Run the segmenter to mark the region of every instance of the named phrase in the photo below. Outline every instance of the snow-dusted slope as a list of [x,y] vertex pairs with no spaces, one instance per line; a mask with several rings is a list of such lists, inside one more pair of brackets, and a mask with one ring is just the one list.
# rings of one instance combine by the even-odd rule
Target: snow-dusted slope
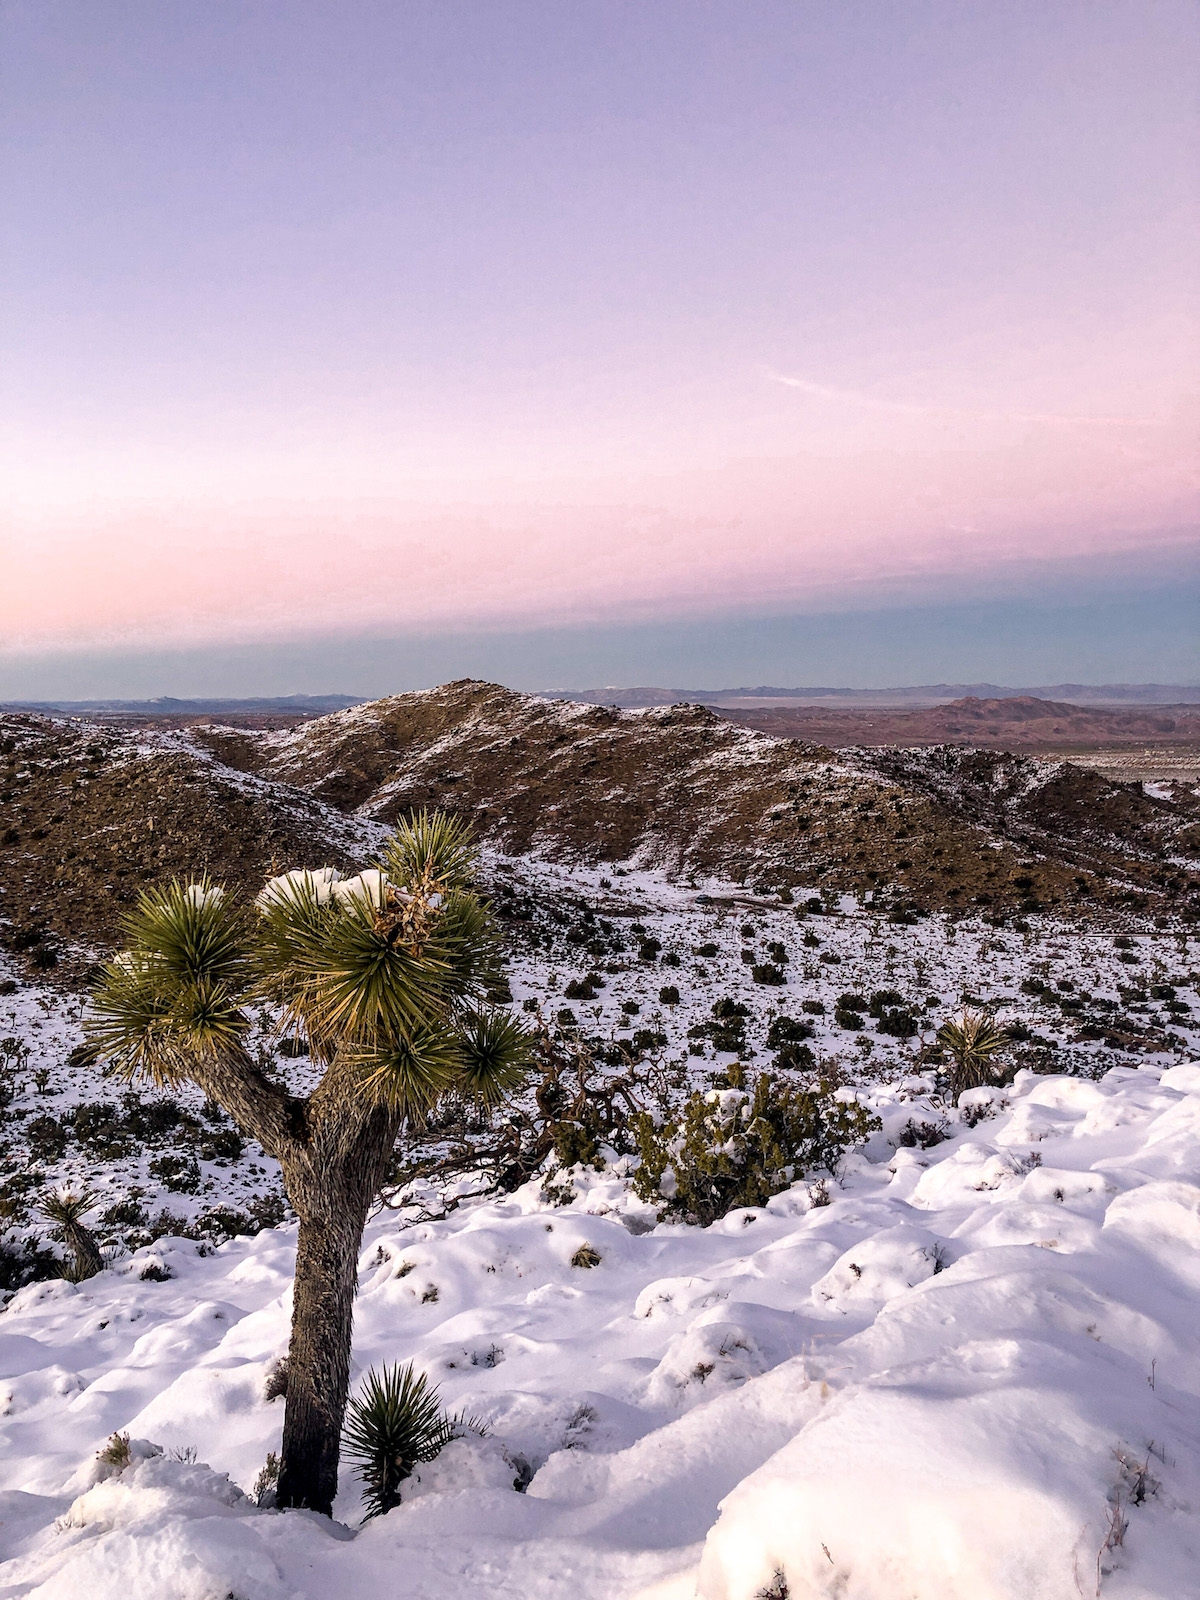
[[[741,1059],[769,1068],[768,1027],[781,1013],[808,1025],[816,1070],[871,1083],[913,1072],[921,1046],[968,998],[987,1001],[1023,1035],[1015,1060],[1090,1077],[1150,1054],[1161,1069],[1200,1048],[1195,938],[1144,919],[1121,937],[1044,917],[1022,931],[932,917],[908,927],[843,896],[835,915],[803,913],[714,879],[683,885],[648,871],[616,871],[505,857],[488,851],[485,875],[505,918],[513,1001],[552,1022],[564,1015],[607,1048],[649,1038],[648,1053],[678,1066],[700,1085],[736,1058],[728,1042],[696,1034],[713,1023],[713,1005],[726,997],[747,1008]],[[25,982],[11,995],[0,992],[0,1098],[9,1097],[0,1131],[0,1242],[14,1247],[46,1229],[35,1202],[48,1186],[87,1184],[99,1197],[93,1218],[106,1245],[144,1241],[148,1231],[211,1224],[208,1231],[251,1225],[282,1207],[278,1167],[186,1085],[166,1097],[143,1084],[129,1088],[75,1061],[70,1052],[82,1039],[83,999],[59,988]],[[838,998],[846,992],[899,994],[921,1033],[907,1040],[879,1031],[873,1017],[853,1029],[838,1020]],[[311,1085],[310,1064],[278,1057],[265,1053],[298,1093]],[[755,982],[754,963],[779,962],[781,983]],[[590,999],[578,999],[577,983],[591,972],[597,985]],[[643,936],[662,947],[650,960],[638,954]],[[0,955],[0,981],[16,969]]]
[[[32,1284],[0,1314],[0,1595],[93,1600],[332,1600],[369,1595],[417,1600],[594,1600],[840,1596],[852,1600],[1078,1600],[1079,1595],[1171,1600],[1196,1592],[1200,1482],[1200,1066],[1118,1068],[1098,1082],[1021,1074],[1011,1090],[975,1093],[976,1125],[929,1151],[890,1144],[922,1104],[917,1080],[873,1094],[885,1125],[822,1206],[804,1185],[704,1230],[650,1222],[618,1172],[588,1181],[567,1208],[545,1205],[535,1185],[503,1200],[465,1201],[439,1223],[377,1218],[364,1242],[356,1320],[355,1366],[412,1358],[490,1430],[449,1447],[393,1513],[352,1536],[359,1509],[347,1475],[337,1523],[259,1510],[239,1495],[278,1442],[282,1403],[263,1399],[267,1371],[286,1345],[292,1233],[275,1229],[206,1254],[193,1242],[163,1240],[86,1285]],[[212,1466],[151,1454],[107,1481],[90,1462],[116,1428]],[[591,1268],[571,1264],[585,1242],[601,1259]]]

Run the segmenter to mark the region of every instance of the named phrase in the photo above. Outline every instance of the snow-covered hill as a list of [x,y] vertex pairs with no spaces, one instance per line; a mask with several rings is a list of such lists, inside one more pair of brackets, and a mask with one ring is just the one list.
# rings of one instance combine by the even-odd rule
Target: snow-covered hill
[[[354,1367],[411,1358],[489,1430],[454,1444],[412,1484],[402,1507],[359,1531],[355,1481],[345,1473],[338,1522],[261,1510],[244,1495],[279,1436],[282,1402],[265,1398],[268,1375],[287,1342],[293,1235],[286,1227],[210,1249],[166,1238],[85,1284],[30,1284],[0,1314],[0,1595],[48,1600],[338,1600],[369,1596],[446,1600],[485,1593],[496,1600],[752,1600],[756,1597],[949,1600],[1177,1600],[1196,1591],[1200,1487],[1200,1066],[1117,1068],[1097,1082],[1022,1073],[1009,1091],[975,1091],[969,1126],[932,1150],[894,1147],[898,1128],[925,1108],[927,1085],[913,1079],[866,1094],[884,1126],[824,1198],[803,1185],[706,1229],[652,1222],[618,1170],[581,1182],[569,1206],[545,1204],[536,1183],[504,1199],[467,1200],[437,1223],[379,1216],[363,1241]],[[94,1455],[117,1428],[133,1436],[135,1464],[107,1478]]]

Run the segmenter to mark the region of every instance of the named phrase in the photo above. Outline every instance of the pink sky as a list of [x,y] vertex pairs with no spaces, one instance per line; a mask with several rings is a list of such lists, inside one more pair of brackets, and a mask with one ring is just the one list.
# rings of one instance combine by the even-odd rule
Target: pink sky
[[1053,588],[1084,565],[1115,590],[1197,546],[1198,22],[1192,6],[1168,3],[817,7],[611,4],[413,7],[298,5],[295,14],[187,3],[160,10],[114,3],[8,6],[0,35],[16,84],[0,126],[3,196],[19,237],[5,265],[4,478],[0,654],[221,643],[334,632],[510,627],[772,609],[831,610]]

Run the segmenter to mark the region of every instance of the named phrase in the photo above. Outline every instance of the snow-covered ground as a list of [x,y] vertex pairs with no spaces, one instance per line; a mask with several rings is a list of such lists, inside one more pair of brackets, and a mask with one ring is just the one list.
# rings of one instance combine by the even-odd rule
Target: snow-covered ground
[[[1200,1017],[1191,1011],[1200,960],[1200,931],[1128,916],[1112,926],[1071,922],[1047,915],[997,928],[979,919],[932,916],[906,926],[846,894],[815,914],[804,906],[820,894],[798,890],[788,905],[718,881],[675,882],[655,872],[571,866],[489,856],[491,880],[531,895],[539,907],[558,907],[562,922],[536,918],[537,947],[516,945],[511,968],[514,996],[536,1000],[552,1020],[564,1006],[574,1012],[582,1032],[620,1039],[644,1028],[666,1033],[669,1054],[689,1049],[688,1029],[712,1018],[712,1003],[725,996],[750,1007],[746,1038],[761,1055],[771,1018],[788,1013],[811,1025],[816,1056],[856,1076],[910,1070],[920,1037],[904,1041],[878,1032],[869,1017],[862,1032],[848,1031],[833,1015],[841,994],[898,993],[928,1038],[967,1002],[994,1006],[1005,1023],[1022,1023],[1052,1049],[1064,1069],[1083,1073],[1100,1072],[1126,1054],[1104,1040],[1107,1029],[1175,1034],[1164,1059],[1200,1050]],[[566,985],[593,971],[605,985],[590,1002],[570,999]],[[616,958],[591,955],[571,934],[624,944]],[[755,982],[753,967],[776,964],[785,981],[779,986]],[[651,962],[638,959],[638,948],[645,936],[662,946]],[[667,985],[679,989],[679,1001],[667,1005],[658,998]],[[1031,980],[1045,987],[1041,996],[1021,989]],[[1097,1038],[1079,1039],[1090,1021]],[[623,1015],[625,1002],[639,1009]]]
[[[261,1510],[243,1496],[279,1437],[283,1402],[263,1398],[267,1374],[287,1342],[293,1232],[283,1227],[213,1249],[166,1238],[79,1287],[52,1281],[21,1289],[0,1318],[0,1595],[48,1600],[336,1600],[367,1595],[439,1600],[486,1594],[494,1600],[752,1600],[757,1597],[923,1600],[1176,1600],[1197,1592],[1200,1488],[1200,1066],[1116,1068],[1097,1081],[1022,1073],[1008,1090],[974,1092],[972,1118],[932,1150],[894,1146],[906,1120],[933,1112],[919,1079],[865,1091],[884,1125],[823,1198],[804,1184],[705,1229],[653,1222],[618,1169],[582,1180],[569,1206],[546,1205],[536,1183],[504,1199],[467,1200],[443,1220],[406,1227],[384,1214],[363,1241],[354,1368],[411,1358],[489,1430],[451,1445],[389,1515],[359,1530],[354,1479],[345,1473],[337,1521]],[[94,1454],[117,1428],[135,1440],[135,1464],[105,1479]],[[591,1267],[571,1264],[584,1243],[600,1257]]]
[[[826,1192],[807,1183],[705,1229],[655,1222],[620,1165],[578,1178],[570,1205],[543,1198],[540,1180],[508,1197],[465,1198],[440,1221],[412,1220],[439,1204],[375,1218],[363,1246],[354,1367],[413,1359],[489,1431],[451,1445],[388,1517],[361,1530],[354,1478],[344,1473],[338,1521],[261,1510],[244,1496],[279,1439],[283,1401],[263,1398],[269,1368],[286,1351],[294,1232],[286,1225],[215,1246],[171,1232],[224,1209],[247,1216],[279,1186],[276,1167],[191,1094],[134,1093],[69,1058],[82,1036],[80,998],[26,981],[0,999],[0,1221],[11,1243],[39,1230],[35,1201],[49,1184],[89,1184],[116,1255],[111,1270],[78,1287],[56,1279],[19,1290],[0,1318],[0,1598],[193,1600],[488,1596],[585,1600],[808,1600],[1073,1600],[1080,1595],[1177,1599],[1195,1593],[1200,1498],[1200,1086],[1196,932],[1137,920],[1083,928],[1042,916],[1004,927],[932,916],[911,926],[846,898],[817,912],[714,882],[677,883],[632,865],[594,869],[488,855],[486,872],[513,931],[509,976],[516,1009],[688,1068],[676,1081],[704,1084],[735,1055],[710,1033],[717,1000],[746,1007],[740,1056],[770,1066],[767,1028],[781,1014],[807,1023],[815,1064],[856,1087],[884,1124]],[[970,1098],[965,1122],[935,1096],[918,1049],[965,1001],[996,1006],[1042,1074]],[[837,1019],[839,997],[884,993],[920,1022],[909,1040]],[[115,1429],[147,1442],[135,1466],[104,1479],[95,1453]],[[926,1150],[900,1142],[907,1123],[943,1125],[952,1137]],[[274,1061],[300,1087],[312,1076],[305,1060]],[[783,983],[756,982],[754,968],[774,965]],[[167,1235],[130,1254],[139,1231]]]
[[[1041,1068],[1089,1075],[1146,1058],[1163,1066],[1200,1052],[1200,1009],[1195,1010],[1200,944],[1196,931],[1126,917],[1120,931],[1038,917],[1018,928],[931,916],[909,927],[843,896],[830,914],[805,912],[803,890],[789,906],[714,880],[683,884],[637,868],[571,866],[486,852],[486,874],[500,904],[525,902],[531,920],[510,920],[510,980],[515,1007],[535,1007],[553,1025],[565,1010],[585,1036],[630,1045],[641,1031],[658,1040],[642,1049],[666,1061],[686,1061],[696,1083],[736,1055],[693,1032],[713,1022],[713,1004],[725,997],[747,1008],[741,1057],[768,1067],[767,1030],[780,1014],[806,1023],[816,1064],[855,1082],[884,1083],[914,1070],[920,1045],[967,1000],[995,1005],[1003,1023],[1023,1025],[1030,1037],[1022,1047]],[[238,1155],[236,1134],[185,1086],[165,1099],[142,1086],[127,1100],[128,1087],[70,1062],[70,1050],[82,1040],[82,998],[27,981],[0,1001],[0,1096],[11,1094],[0,1141],[0,1226],[13,1241],[42,1233],[33,1200],[46,1186],[85,1183],[99,1192],[100,1233],[109,1244],[141,1237],[171,1216],[191,1224],[218,1211],[254,1220],[256,1205],[280,1195],[277,1166],[249,1142]],[[882,1032],[868,1013],[857,1030],[836,1020],[838,997],[851,992],[866,1001],[881,991],[900,996],[922,1032],[908,1041]],[[302,1091],[312,1079],[307,1062],[274,1058],[268,1057]],[[592,973],[600,982],[591,999],[572,998],[567,988]],[[754,965],[776,965],[785,982],[768,986],[753,980]],[[661,946],[649,961],[638,953],[647,938]],[[0,980],[14,971],[0,954]],[[677,990],[678,1000],[663,1002],[662,990]]]

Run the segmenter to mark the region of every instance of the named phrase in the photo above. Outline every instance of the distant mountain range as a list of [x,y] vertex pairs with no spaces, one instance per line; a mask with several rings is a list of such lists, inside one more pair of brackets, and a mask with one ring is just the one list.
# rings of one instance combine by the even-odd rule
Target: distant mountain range
[[[1125,684],[1012,687],[977,682],[870,689],[824,686],[789,687],[747,686],[719,689],[673,688],[651,686],[537,690],[534,697],[633,708],[688,702],[734,709],[776,709],[791,704],[838,708],[891,707],[917,709],[969,698],[981,700],[1028,698],[1080,705],[1200,705],[1200,685]],[[365,703],[369,697],[333,694],[240,698],[174,698],[0,702],[0,709],[48,714],[188,720],[211,716],[312,718]]]
[[749,709],[761,704],[809,704],[827,707],[928,707],[967,698],[983,700],[1027,698],[1082,705],[1172,705],[1200,703],[1200,685],[1132,684],[1083,685],[1073,683],[1027,687],[1010,687],[986,683],[944,684],[870,689],[824,686],[789,687],[761,686],[714,689],[639,687],[539,691],[542,697],[629,708],[687,702]]
[[164,717],[230,713],[273,714],[301,713],[307,715],[322,715],[363,703],[364,697],[331,694],[318,696],[295,695],[283,697],[229,698],[185,698],[163,697],[147,700],[105,700],[0,702],[0,709],[11,711],[54,712],[83,715],[93,713],[116,715]]

